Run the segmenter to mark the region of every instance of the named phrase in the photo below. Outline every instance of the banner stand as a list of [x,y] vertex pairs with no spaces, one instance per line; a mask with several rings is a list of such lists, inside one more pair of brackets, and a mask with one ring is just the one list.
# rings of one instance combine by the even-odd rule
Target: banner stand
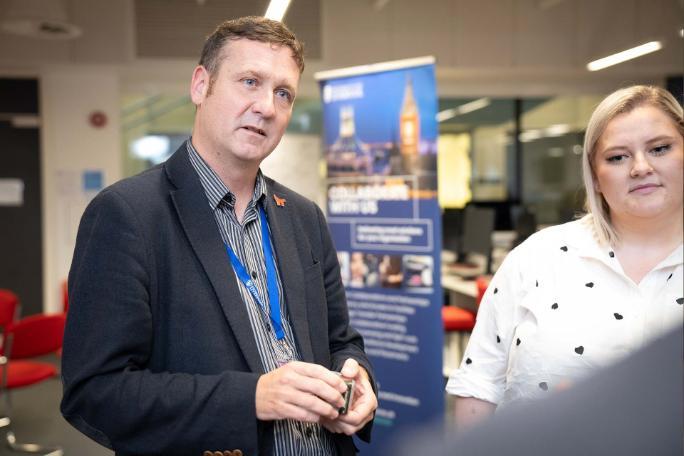
[[444,414],[444,380],[442,376],[443,330],[441,314],[443,299],[440,279],[441,255],[441,217],[437,197],[437,99],[433,56],[374,64],[317,73],[323,105],[324,145],[327,168],[327,216],[337,251],[347,295],[351,323],[362,334],[377,377],[379,406],[375,417],[372,444],[356,443],[363,454],[382,454],[404,431],[433,421]]

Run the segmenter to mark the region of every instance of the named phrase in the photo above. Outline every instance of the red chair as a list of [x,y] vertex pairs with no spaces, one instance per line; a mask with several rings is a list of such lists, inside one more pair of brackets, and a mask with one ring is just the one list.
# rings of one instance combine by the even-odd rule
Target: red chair
[[[62,301],[64,316],[67,313],[69,305],[68,290],[68,284],[67,280],[63,280],[61,283],[61,287]],[[57,352],[56,351],[57,356],[61,357],[62,355],[62,350],[61,346]]]
[[476,301],[477,305],[479,306],[489,284],[491,280],[491,276],[478,276],[476,279],[477,294]]
[[442,306],[442,315],[445,331],[472,331],[475,324],[475,315],[473,312],[454,306]]
[[464,350],[467,343],[467,337],[474,327],[476,318],[474,312],[451,305],[442,306],[442,316],[445,333],[444,350],[443,357],[444,361],[443,372],[444,377],[448,377],[451,370],[459,365]]
[[[454,306],[443,306],[442,311],[442,316],[445,333],[443,374],[446,378],[452,369],[459,365],[469,338],[470,334],[474,328],[476,319],[476,314],[471,311]],[[476,303],[479,306],[491,279],[489,276],[480,276],[476,278],[475,283],[477,288]]]
[[[15,320],[17,316],[19,305],[18,296],[11,291],[6,289],[0,289],[0,335],[4,332],[5,328]],[[0,354],[2,351],[2,340],[0,337]]]
[[17,295],[11,291],[6,289],[0,289],[0,328],[4,328],[15,320],[19,303]]
[[47,315],[31,315],[6,327],[3,337],[3,354],[0,358],[0,367],[2,379],[0,392],[4,398],[6,409],[6,416],[0,419],[0,427],[8,427],[6,437],[7,443],[12,450],[33,453],[48,453],[52,456],[59,456],[63,454],[60,447],[45,447],[34,444],[21,444],[16,442],[15,436],[11,429],[11,407],[10,394],[11,390],[30,386],[52,378],[57,375],[57,369],[55,365],[47,363],[27,359],[54,353],[62,346],[65,321],[65,314]]

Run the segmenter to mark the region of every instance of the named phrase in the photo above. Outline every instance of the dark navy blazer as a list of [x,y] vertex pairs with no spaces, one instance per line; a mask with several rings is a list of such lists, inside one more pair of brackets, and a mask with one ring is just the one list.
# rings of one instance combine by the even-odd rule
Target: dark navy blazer
[[[256,383],[263,370],[245,306],[204,191],[183,145],[166,163],[106,188],[90,203],[81,220],[69,280],[70,308],[65,332],[62,371],[65,392],[60,409],[67,420],[86,435],[122,455],[201,455],[205,450],[219,451],[239,449],[246,455],[272,454],[273,425],[256,419],[255,402]],[[289,315],[303,360],[338,371],[348,357],[353,357],[373,375],[359,334],[349,326],[347,306],[336,255],[322,211],[315,204],[268,178],[265,203]],[[334,437],[340,455],[355,454],[351,438],[337,433]],[[370,436],[370,424],[358,434],[366,441]],[[272,195],[286,199],[285,206],[277,206]]]

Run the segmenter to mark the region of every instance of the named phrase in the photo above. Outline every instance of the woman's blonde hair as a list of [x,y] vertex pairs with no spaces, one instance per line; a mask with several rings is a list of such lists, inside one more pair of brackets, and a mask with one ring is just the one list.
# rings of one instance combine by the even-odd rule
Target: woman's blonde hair
[[589,121],[585,134],[582,161],[583,178],[586,194],[585,209],[589,214],[599,241],[603,243],[613,244],[617,241],[618,237],[610,218],[610,209],[602,194],[596,190],[594,166],[596,148],[600,138],[609,122],[619,115],[628,113],[637,108],[646,105],[656,107],[673,120],[679,133],[684,137],[684,117],[682,107],[670,93],[664,89],[657,87],[641,85],[636,85],[615,91],[602,100],[593,113]]

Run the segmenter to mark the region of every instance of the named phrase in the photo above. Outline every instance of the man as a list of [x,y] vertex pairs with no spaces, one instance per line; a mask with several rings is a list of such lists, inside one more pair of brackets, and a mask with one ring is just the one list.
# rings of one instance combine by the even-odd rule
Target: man
[[[301,44],[283,24],[254,16],[223,22],[206,42],[191,82],[191,98],[197,109],[192,137],[166,163],[105,189],[87,208],[80,225],[69,281],[70,307],[64,344],[62,413],[80,431],[122,455],[198,455],[212,451],[249,455],[344,455],[356,453],[350,436],[355,433],[367,441],[377,400],[361,336],[349,326],[345,296],[336,255],[323,215],[316,205],[259,173],[259,165],[279,143],[290,118],[303,63]],[[347,414],[339,414],[346,379],[355,381],[355,396]]]

